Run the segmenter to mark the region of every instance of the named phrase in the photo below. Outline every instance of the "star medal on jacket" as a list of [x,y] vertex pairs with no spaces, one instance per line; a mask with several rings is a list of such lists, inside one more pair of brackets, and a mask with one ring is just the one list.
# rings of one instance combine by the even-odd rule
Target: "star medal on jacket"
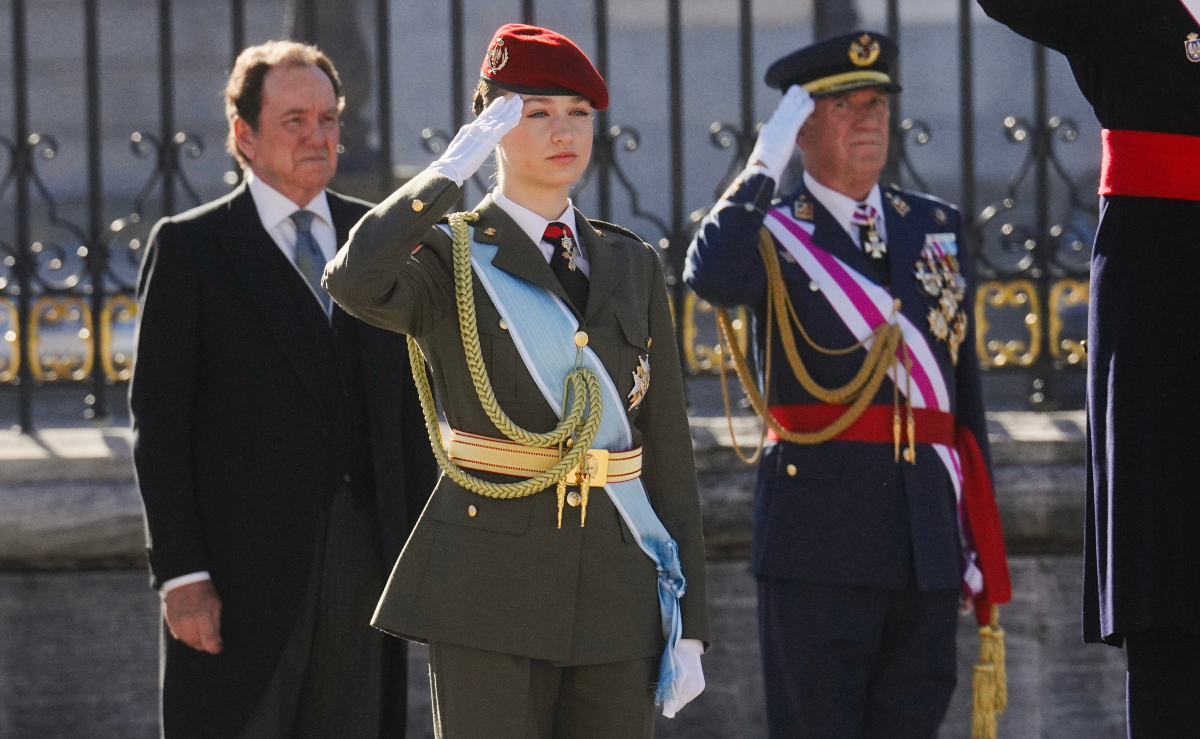
[[956,365],[960,348],[966,336],[968,319],[961,305],[966,293],[966,282],[959,269],[955,233],[940,233],[926,235],[926,243],[921,252],[921,259],[916,263],[915,276],[920,287],[929,296],[938,300],[936,306],[930,308],[928,316],[930,331],[934,337],[947,343],[952,362]]
[[1189,33],[1185,42],[1185,50],[1188,60],[1194,63],[1200,63],[1200,35],[1193,33]]
[[634,385],[627,397],[631,400],[628,410],[632,411],[638,408],[643,401],[649,389],[650,383],[650,368],[648,356],[644,355],[639,355],[639,365],[633,373]]

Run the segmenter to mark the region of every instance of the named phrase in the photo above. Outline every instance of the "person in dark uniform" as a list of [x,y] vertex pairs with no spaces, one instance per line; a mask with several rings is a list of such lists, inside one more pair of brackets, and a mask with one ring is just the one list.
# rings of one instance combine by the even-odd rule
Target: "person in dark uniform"
[[424,424],[403,338],[358,321],[336,306],[318,284],[325,265],[370,205],[325,189],[337,166],[340,80],[330,60],[315,47],[280,41],[247,48],[237,58],[226,89],[229,151],[244,168],[245,182],[227,196],[156,224],[138,282],[138,333],[130,395],[137,480],[144,504],[153,584],[163,596],[162,734],[167,739],[397,739],[405,734],[407,661],[403,643],[383,639],[368,623],[387,573],[436,482],[436,464],[424,440]]
[[[593,137],[593,110],[608,106],[607,85],[575,43],[547,29],[515,24],[498,29],[483,60],[472,122],[462,128],[441,158],[365,216],[326,271],[324,285],[346,311],[376,326],[409,334],[434,449],[445,472],[396,565],[372,623],[388,633],[429,643],[435,734],[446,739],[609,738],[651,737],[656,701],[670,717],[704,688],[700,656],[709,638],[702,525],[680,363],[661,263],[652,248],[623,228],[587,219],[570,203],[569,190],[588,167]],[[461,197],[463,185],[495,151],[498,186],[471,212],[445,215]],[[428,360],[450,431],[441,433],[420,355]],[[587,471],[571,477],[586,453]]]
[[1088,480],[1083,611],[1085,641],[1127,646],[1130,737],[1195,737],[1200,730],[1200,535],[1200,487],[1194,463],[1200,443],[1200,387],[1194,377],[1200,362],[1200,313],[1194,301],[1200,274],[1197,226],[1200,221],[1200,2],[1192,0],[978,0],[985,13],[1014,31],[1065,55],[1082,92],[1102,125],[1101,217],[1091,264],[1088,343]]
[[[955,638],[959,600],[971,596],[981,623],[995,626],[995,605],[1009,600],[1010,586],[988,469],[988,447],[972,321],[971,264],[961,238],[963,219],[953,207],[935,198],[877,184],[887,158],[889,100],[898,47],[885,35],[857,32],[808,46],[772,64],[766,84],[786,91],[776,112],[763,127],[747,167],[703,221],[688,252],[685,280],[698,296],[724,308],[743,305],[754,309],[759,377],[750,376],[744,357],[733,351],[744,388],[770,432],[758,471],[751,564],[758,581],[760,640],[770,737],[924,738],[935,736],[956,684]],[[796,191],[775,201],[776,182],[798,143],[806,170]]]

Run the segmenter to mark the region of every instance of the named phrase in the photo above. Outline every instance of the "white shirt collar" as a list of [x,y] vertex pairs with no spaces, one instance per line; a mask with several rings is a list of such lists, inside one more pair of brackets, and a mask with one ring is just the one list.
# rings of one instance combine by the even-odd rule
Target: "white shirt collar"
[[[859,201],[821,184],[806,171],[803,174],[804,184],[815,199],[820,202],[851,237],[855,244],[858,244],[859,235],[856,227],[852,225],[852,219]],[[886,226],[880,186],[876,184],[872,188],[864,202],[872,206],[880,216],[876,224],[876,229],[882,239],[886,240]]]
[[506,212],[540,249],[542,241],[547,225],[553,222],[562,223],[568,227],[573,234],[578,234],[573,203],[569,198],[568,204],[562,215],[552,221],[547,219],[509,199],[498,188],[492,191],[492,198],[499,207]]
[[[257,210],[265,229],[269,232],[302,208],[259,178],[254,175],[253,170],[246,168],[245,177]],[[323,190],[302,209],[310,211],[323,220],[332,228],[334,227],[332,215],[328,204],[327,193]]]

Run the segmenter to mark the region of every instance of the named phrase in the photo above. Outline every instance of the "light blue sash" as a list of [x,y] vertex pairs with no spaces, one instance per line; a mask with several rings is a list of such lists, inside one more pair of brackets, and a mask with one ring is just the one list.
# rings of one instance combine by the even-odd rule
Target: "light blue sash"
[[[559,298],[542,288],[510,275],[491,264],[499,247],[475,242],[471,227],[471,256],[475,273],[505,321],[524,362],[548,403],[561,419],[563,399],[559,397],[567,374],[576,367],[577,351],[573,338],[578,328],[576,317]],[[687,587],[681,570],[677,545],[653,510],[640,477],[631,481],[605,484],[605,490],[642,549],[655,564],[658,574],[658,592],[666,647],[660,663],[659,678],[655,700],[659,704],[676,694],[676,681],[681,677],[674,651],[683,630],[679,601]],[[604,395],[602,419],[593,446],[616,452],[632,449],[633,438],[622,398],[606,369],[590,347],[583,347],[583,360],[600,380]]]

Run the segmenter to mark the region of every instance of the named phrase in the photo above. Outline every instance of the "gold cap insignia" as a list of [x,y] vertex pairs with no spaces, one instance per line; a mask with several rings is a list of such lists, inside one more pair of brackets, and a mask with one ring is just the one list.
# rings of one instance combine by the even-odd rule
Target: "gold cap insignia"
[[502,38],[497,38],[493,43],[489,49],[486,57],[490,72],[493,74],[497,73],[503,69],[509,58],[509,53]]
[[866,67],[871,65],[877,60],[881,53],[881,48],[879,42],[871,37],[869,34],[865,34],[852,42],[849,48],[849,57],[852,63],[859,67]]

